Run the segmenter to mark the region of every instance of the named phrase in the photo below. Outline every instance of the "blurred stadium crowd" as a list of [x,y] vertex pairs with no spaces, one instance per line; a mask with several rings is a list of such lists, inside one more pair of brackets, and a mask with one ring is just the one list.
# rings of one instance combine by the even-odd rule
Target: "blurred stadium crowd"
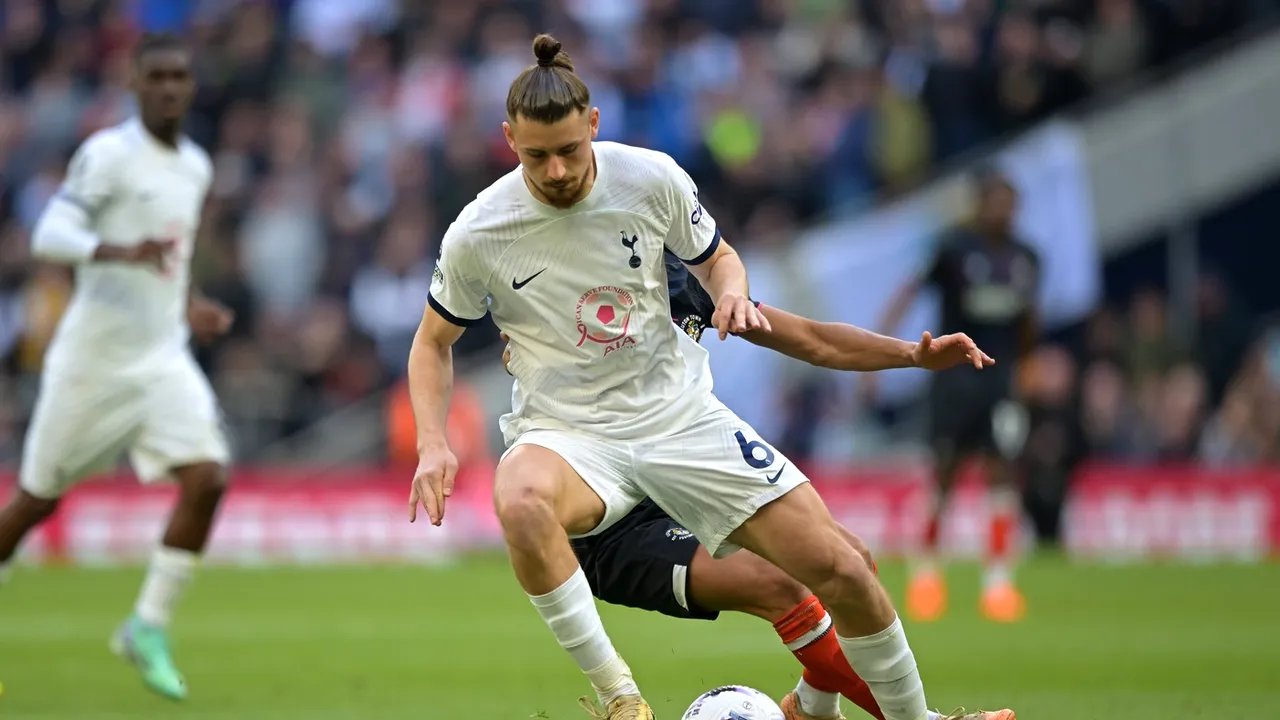
[[[28,262],[28,231],[58,186],[69,154],[84,136],[131,114],[129,46],[142,30],[177,29],[194,40],[201,87],[189,130],[214,158],[216,175],[196,261],[196,282],[238,312],[233,336],[202,353],[244,455],[306,425],[314,419],[390,386],[398,379],[427,293],[436,243],[448,223],[475,193],[516,163],[499,132],[507,84],[529,61],[534,31],[553,30],[571,52],[602,110],[602,136],[668,151],[690,171],[730,237],[740,244],[782,242],[809,221],[883,201],[918,185],[943,163],[1155,66],[1162,66],[1240,28],[1260,11],[1246,0],[556,0],[133,0],[0,0],[0,352],[7,360],[0,397],[0,455],[17,453],[46,342],[71,289],[68,273]],[[1027,386],[1043,418],[1071,418],[1072,451],[1145,458],[1199,455],[1218,461],[1274,456],[1280,423],[1276,341],[1248,353],[1255,331],[1244,313],[1226,313],[1225,341],[1197,354],[1166,339],[1160,296],[1143,294],[1126,315],[1102,314],[1091,329],[1088,356],[1045,350]],[[496,331],[467,334],[459,349],[460,365],[495,356]]]

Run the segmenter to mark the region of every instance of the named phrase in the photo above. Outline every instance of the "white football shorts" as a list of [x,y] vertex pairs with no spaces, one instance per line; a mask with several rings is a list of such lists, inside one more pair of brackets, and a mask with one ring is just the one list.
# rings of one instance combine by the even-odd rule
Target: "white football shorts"
[[229,463],[230,452],[215,394],[190,353],[184,353],[159,372],[145,377],[86,375],[45,376],[26,438],[20,473],[20,486],[35,497],[54,499],[88,476],[113,469],[126,451],[140,481],[147,484],[166,478],[171,469],[203,462]]
[[525,443],[544,447],[560,455],[606,503],[605,519],[589,535],[602,532],[627,514],[646,496],[653,500],[684,527],[691,531],[715,558],[724,557],[741,548],[727,542],[727,537],[762,507],[809,480],[787,457],[756,435],[752,428],[716,399],[698,419],[686,427],[662,437],[630,441],[607,439],[581,433],[551,429],[534,429],[516,438],[506,452]]

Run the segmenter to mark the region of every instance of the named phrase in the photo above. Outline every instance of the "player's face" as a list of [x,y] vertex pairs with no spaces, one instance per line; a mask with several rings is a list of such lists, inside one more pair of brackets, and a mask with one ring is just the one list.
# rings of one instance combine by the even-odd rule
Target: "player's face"
[[143,116],[149,120],[170,123],[178,122],[183,118],[195,92],[195,85],[189,51],[174,49],[158,49],[147,53],[138,60],[134,83]]
[[980,209],[980,220],[984,226],[994,230],[1004,231],[1009,227],[1016,207],[1016,194],[1011,188],[1003,184],[999,184],[990,188],[985,192]]
[[521,118],[503,124],[504,133],[509,145],[518,156],[529,183],[544,202],[557,207],[569,207],[583,198],[589,190],[592,177],[593,155],[590,142],[598,135],[599,111],[593,107],[590,111],[575,113],[555,123],[547,124]]

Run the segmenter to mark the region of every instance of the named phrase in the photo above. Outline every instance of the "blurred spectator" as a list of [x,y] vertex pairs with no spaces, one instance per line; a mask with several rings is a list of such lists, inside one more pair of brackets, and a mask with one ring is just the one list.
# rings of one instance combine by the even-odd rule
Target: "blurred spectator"
[[1189,461],[1195,458],[1206,410],[1206,383],[1202,372],[1195,364],[1181,363],[1168,372],[1160,389],[1161,400],[1156,418],[1158,437],[1158,459],[1165,461]]
[[1148,379],[1161,376],[1183,358],[1183,350],[1180,343],[1172,335],[1170,331],[1165,298],[1157,290],[1145,289],[1137,293],[1131,301],[1129,316],[1129,340],[1125,349],[1127,369],[1134,381],[1141,383]]
[[1253,330],[1249,311],[1234,298],[1224,278],[1215,273],[1206,273],[1201,277],[1197,290],[1198,330],[1197,359],[1205,371],[1209,387],[1209,402],[1214,405],[1222,401],[1230,380],[1237,371],[1249,345]]
[[1151,53],[1150,31],[1136,0],[1098,0],[1096,4],[1096,22],[1087,32],[1084,39],[1084,68],[1088,81],[1097,88],[1132,75],[1145,66]]
[[359,270],[352,284],[351,303],[353,321],[359,329],[372,337],[377,345],[379,355],[388,373],[397,374],[405,364],[413,339],[422,317],[420,302],[429,293],[433,267],[426,252],[425,240],[429,230],[428,224],[420,213],[406,212],[391,220],[381,241],[375,263]]
[[1103,459],[1120,459],[1131,456],[1136,450],[1135,425],[1137,420],[1136,411],[1128,394],[1125,376],[1118,366],[1106,360],[1098,360],[1089,365],[1082,378],[1080,402],[1080,418],[1083,441],[1089,455]]
[[1210,466],[1217,467],[1254,464],[1264,459],[1267,444],[1260,418],[1255,417],[1254,402],[1249,398],[1247,386],[1239,385],[1228,393],[1222,405],[1206,427],[1199,448],[1200,459]]

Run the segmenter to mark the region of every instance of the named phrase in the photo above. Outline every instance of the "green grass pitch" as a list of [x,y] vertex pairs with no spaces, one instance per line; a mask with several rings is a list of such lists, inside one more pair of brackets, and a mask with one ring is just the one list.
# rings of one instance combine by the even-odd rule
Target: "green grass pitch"
[[[535,717],[570,720],[584,717],[575,705],[587,684],[541,623],[500,557],[483,556],[446,568],[388,567],[235,570],[209,567],[192,588],[174,626],[177,656],[193,687],[190,701],[176,706],[146,694],[133,672],[108,654],[105,640],[132,603],[141,575],[140,570],[22,569],[0,593],[0,719],[232,718],[502,720]],[[1021,720],[1171,720],[1180,718],[1253,719],[1280,717],[1280,566],[1086,566],[1041,558],[1022,569],[1030,615],[1017,626],[996,626],[980,621],[975,609],[976,571],[968,565],[950,568],[952,611],[938,624],[908,627],[932,706],[1013,707]],[[720,683],[744,683],[779,697],[792,687],[799,668],[765,623],[745,617],[726,617],[715,623],[679,621],[629,610],[605,607],[605,623],[662,720],[676,720],[695,695]],[[882,574],[893,595],[901,596],[902,569],[891,565]],[[846,703],[850,720],[864,715]]]

